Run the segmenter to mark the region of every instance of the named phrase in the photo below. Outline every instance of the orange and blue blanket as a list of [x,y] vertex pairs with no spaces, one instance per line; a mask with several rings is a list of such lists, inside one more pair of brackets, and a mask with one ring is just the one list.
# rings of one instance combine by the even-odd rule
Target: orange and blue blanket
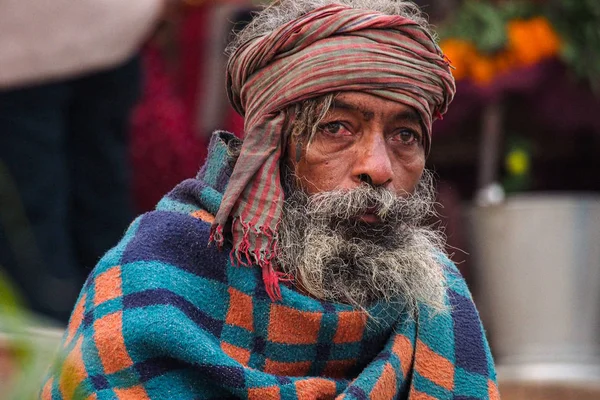
[[272,302],[265,291],[260,269],[232,266],[227,249],[220,251],[208,245],[211,220],[217,209],[231,170],[227,157],[227,133],[213,136],[208,160],[197,178],[184,181],[160,202],[156,211],[143,215],[132,223],[121,242],[103,257],[86,282],[74,310],[58,356],[40,392],[43,399],[326,399],[457,399],[499,399],[493,362],[479,317],[464,281],[450,260],[442,259],[448,282],[447,300],[452,312],[433,316],[423,309],[417,320],[409,318],[395,305],[377,304],[370,311],[374,319],[349,306],[315,300],[288,286],[282,286],[282,301]]

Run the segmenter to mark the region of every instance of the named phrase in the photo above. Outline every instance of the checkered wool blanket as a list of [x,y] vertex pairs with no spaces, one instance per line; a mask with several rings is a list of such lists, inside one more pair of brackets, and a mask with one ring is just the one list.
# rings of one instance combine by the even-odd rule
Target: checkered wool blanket
[[45,381],[41,394],[42,399],[346,399],[499,399],[494,366],[478,315],[467,288],[454,265],[446,258],[443,262],[449,286],[447,300],[452,309],[451,313],[431,317],[424,309],[416,323],[391,305],[377,304],[370,311],[378,320],[367,319],[364,313],[348,306],[314,300],[287,286],[282,286],[282,301],[272,302],[265,291],[260,269],[232,266],[228,252],[207,246],[211,222],[231,172],[225,143],[232,135],[221,133],[215,135],[210,146],[210,155],[198,178],[184,181],[159,203],[156,211],[143,215],[132,223],[121,242],[103,257],[85,284],[75,308],[58,357]]

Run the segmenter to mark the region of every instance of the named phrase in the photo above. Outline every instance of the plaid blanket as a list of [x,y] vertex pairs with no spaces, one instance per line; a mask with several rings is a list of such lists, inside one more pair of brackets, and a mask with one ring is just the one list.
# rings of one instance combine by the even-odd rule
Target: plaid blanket
[[42,399],[346,399],[499,399],[494,367],[482,326],[466,285],[450,260],[442,259],[449,285],[447,300],[452,309],[450,314],[431,316],[424,309],[416,322],[391,305],[377,304],[370,311],[377,319],[366,318],[364,313],[345,305],[323,302],[304,296],[291,287],[281,286],[282,301],[272,302],[266,293],[259,269],[233,266],[228,252],[207,246],[211,224],[231,172],[226,143],[230,135],[219,132],[211,141],[209,158],[198,177],[183,182],[161,201],[156,210],[141,216],[132,223],[121,242],[103,257],[85,284],[72,315],[58,358],[51,368],[41,392]]

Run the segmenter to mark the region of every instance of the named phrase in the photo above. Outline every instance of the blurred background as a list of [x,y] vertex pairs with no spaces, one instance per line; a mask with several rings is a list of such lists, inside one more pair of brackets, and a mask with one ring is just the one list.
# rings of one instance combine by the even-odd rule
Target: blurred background
[[[204,160],[209,135],[217,128],[243,135],[243,119],[230,108],[226,97],[224,48],[232,30],[245,26],[260,1],[240,0],[134,0],[38,1],[2,0],[0,4],[0,388],[1,398],[34,398],[40,378],[57,346],[81,286],[101,255],[116,243],[135,215],[149,210],[179,181],[194,176]],[[503,399],[600,399],[600,3],[596,0],[417,0],[439,33],[440,45],[454,66],[458,92],[448,114],[434,125],[434,142],[428,165],[437,175],[441,221],[448,238],[448,250],[466,278],[480,310],[497,364]]]

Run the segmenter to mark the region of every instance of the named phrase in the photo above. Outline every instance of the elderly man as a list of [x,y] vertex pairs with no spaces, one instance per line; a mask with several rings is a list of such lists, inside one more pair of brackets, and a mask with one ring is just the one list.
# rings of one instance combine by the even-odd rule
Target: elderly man
[[218,131],[212,139],[208,159],[196,178],[182,182],[158,204],[156,211],[143,215],[133,222],[122,241],[102,259],[86,283],[71,318],[62,351],[43,388],[42,398],[197,399],[247,398],[252,399],[499,399],[493,363],[479,317],[463,279],[444,253],[442,235],[425,223],[432,213],[433,194],[431,175],[423,169],[430,146],[432,121],[444,113],[456,89],[449,66],[412,2],[385,0],[283,0],[265,9],[232,43],[228,68],[228,92],[233,105],[246,118],[244,143],[230,134]]

